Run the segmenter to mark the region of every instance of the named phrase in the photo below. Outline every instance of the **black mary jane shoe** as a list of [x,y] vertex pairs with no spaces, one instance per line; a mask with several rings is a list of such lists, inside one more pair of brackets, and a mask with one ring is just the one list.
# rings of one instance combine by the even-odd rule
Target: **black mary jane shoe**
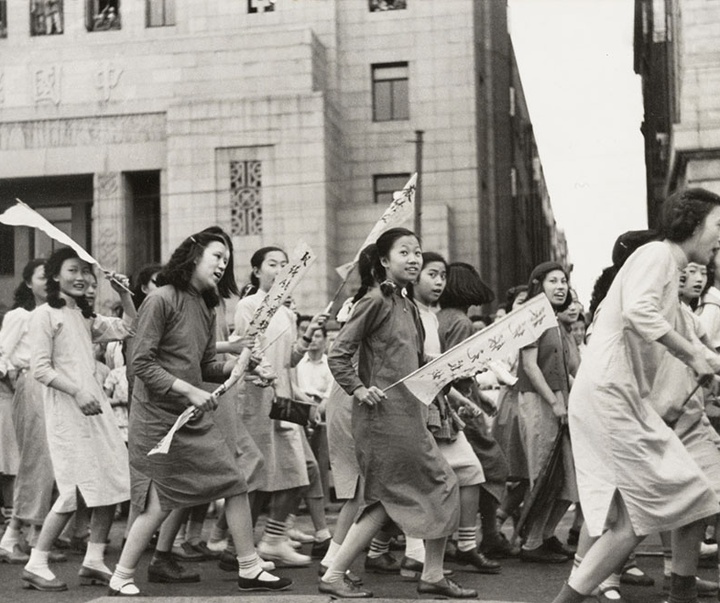
[[488,559],[474,548],[467,551],[458,550],[454,558],[455,563],[462,565],[472,565],[479,573],[488,574],[497,574],[501,572],[501,566],[498,562]]

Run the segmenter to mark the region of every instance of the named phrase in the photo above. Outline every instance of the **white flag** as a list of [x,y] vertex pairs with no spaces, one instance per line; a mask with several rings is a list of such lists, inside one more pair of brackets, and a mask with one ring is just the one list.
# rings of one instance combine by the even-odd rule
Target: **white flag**
[[40,214],[18,199],[16,203],[0,215],[0,223],[13,226],[25,226],[38,229],[44,232],[53,239],[75,250],[81,259],[92,264],[100,265],[88,252],[70,237],[53,225]]
[[305,243],[301,242],[294,251],[288,264],[278,273],[272,286],[251,319],[246,336],[260,335],[264,333],[271,319],[279,308],[285,302],[317,257]]
[[379,236],[390,229],[399,226],[409,220],[414,216],[414,202],[417,177],[417,172],[410,177],[410,178],[401,191],[395,192],[393,196],[393,200],[376,224],[374,226],[351,262],[341,265],[335,269],[342,279],[345,279],[357,263],[363,249],[369,245],[376,242]]
[[546,296],[541,293],[486,328],[470,337],[391,386],[392,388],[402,382],[420,401],[427,405],[431,403],[445,385],[455,380],[472,376],[491,367],[492,362],[503,358],[538,339],[545,330],[557,325],[555,314]]

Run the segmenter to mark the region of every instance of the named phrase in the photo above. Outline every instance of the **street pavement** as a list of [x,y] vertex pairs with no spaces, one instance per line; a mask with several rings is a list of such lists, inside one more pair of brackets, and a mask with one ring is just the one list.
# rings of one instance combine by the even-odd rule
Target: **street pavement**
[[[240,594],[237,590],[234,574],[221,571],[214,560],[187,564],[201,574],[201,582],[193,584],[156,584],[147,582],[146,568],[151,556],[149,552],[144,555],[137,573],[137,583],[144,596],[133,599],[138,603],[199,603],[211,600],[215,603],[263,603],[269,600],[287,603],[312,603],[327,602],[329,597],[317,593],[318,561],[314,560],[310,568],[284,569],[277,572],[294,579],[292,589],[283,593],[256,594]],[[551,602],[569,574],[571,564],[543,565],[524,563],[516,559],[503,560],[502,574],[496,575],[481,575],[449,562],[445,566],[455,571],[454,579],[464,586],[477,589],[481,601]],[[23,589],[20,576],[23,567],[0,564],[0,603],[83,603],[92,601],[114,603],[118,598],[106,598],[106,587],[79,587],[77,575],[82,559],[81,555],[70,555],[68,563],[54,565],[53,569],[61,579],[68,583],[69,590],[61,593],[45,593]],[[655,537],[642,544],[637,564],[656,580],[656,586],[647,588],[623,587],[623,594],[629,603],[660,603],[664,600],[662,590],[662,557],[658,555],[660,548],[659,541]],[[359,559],[352,569],[363,575],[365,586],[373,590],[378,602],[417,599],[414,582],[395,576],[363,573],[363,560]],[[117,522],[113,527],[107,558],[110,568],[114,567],[120,552],[124,522]],[[558,535],[565,538],[570,519],[568,515],[558,529]],[[298,518],[298,528],[309,530],[309,518],[303,515]],[[715,573],[707,568],[699,572],[704,579],[713,579]],[[336,516],[334,505],[328,517],[332,529]],[[394,551],[393,555],[401,556],[403,551]]]

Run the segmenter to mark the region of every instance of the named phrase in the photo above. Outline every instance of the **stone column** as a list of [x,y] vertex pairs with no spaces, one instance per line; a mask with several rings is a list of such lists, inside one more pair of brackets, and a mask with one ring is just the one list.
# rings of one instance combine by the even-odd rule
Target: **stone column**
[[[92,211],[92,224],[93,254],[104,269],[125,273],[128,265],[128,226],[132,223],[128,212],[132,206],[128,201],[128,188],[121,172],[94,173],[94,199]],[[99,283],[96,310],[106,315],[109,303],[118,298],[110,287],[108,281],[99,275]]]

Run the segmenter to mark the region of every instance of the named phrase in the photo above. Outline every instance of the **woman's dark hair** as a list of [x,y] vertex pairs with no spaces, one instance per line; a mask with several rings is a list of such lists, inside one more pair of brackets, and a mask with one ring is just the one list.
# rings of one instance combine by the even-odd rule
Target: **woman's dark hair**
[[[218,242],[226,246],[226,239],[220,234],[202,231],[194,234],[187,238],[176,248],[167,264],[163,268],[157,278],[158,285],[171,285],[182,292],[188,290],[197,262],[202,256],[206,247],[213,242]],[[200,293],[209,309],[216,307],[219,303],[218,292],[214,289],[206,289]]]
[[45,266],[46,261],[41,258],[36,258],[27,263],[22,272],[22,282],[16,288],[14,292],[14,300],[12,308],[22,308],[31,312],[35,307],[36,303],[34,294],[30,288],[33,275],[38,267]]
[[507,313],[512,312],[512,307],[516,299],[520,294],[528,291],[527,285],[517,285],[507,290],[506,295],[506,302],[504,307]]
[[352,300],[353,305],[366,294],[368,290],[378,282],[376,277],[375,268],[377,261],[377,249],[374,243],[365,247],[361,252],[358,259],[358,270],[360,277],[361,283],[359,288]]
[[395,241],[405,236],[411,236],[417,238],[414,232],[405,228],[397,227],[388,230],[379,236],[376,242],[376,250],[377,254],[374,268],[375,272],[375,276],[378,282],[382,283],[387,280],[387,274],[385,269],[380,260],[388,257],[389,253],[392,248]]
[[[60,295],[60,287],[59,283],[55,278],[59,276],[64,262],[71,259],[79,258],[77,252],[70,248],[61,248],[50,256],[45,265],[45,274],[47,283],[46,287],[47,295],[47,302],[50,307],[57,308],[61,308],[65,306],[66,302]],[[76,302],[82,313],[85,318],[94,318],[95,314],[89,302],[85,296],[76,297]]]
[[701,188],[692,188],[674,193],[665,200],[662,209],[662,234],[669,240],[675,242],[681,242],[689,238],[702,223],[713,208],[720,205],[720,196]]
[[448,263],[442,255],[436,252],[430,251],[426,251],[422,253],[423,261],[423,267],[430,263],[434,262],[438,262],[443,263],[447,270]]
[[148,295],[143,290],[150,282],[153,276],[160,273],[162,269],[162,264],[147,264],[140,270],[137,277],[137,281],[133,290],[133,302],[137,310]]
[[[287,253],[282,248],[274,246],[269,246],[258,249],[252,256],[250,262],[252,269],[259,269],[269,253],[276,251],[284,254],[287,259]],[[250,282],[242,290],[240,296],[243,297],[256,293],[259,289],[260,283],[258,277],[254,274],[254,270],[252,270],[250,276]]]
[[452,308],[465,309],[473,305],[482,305],[492,302],[495,298],[493,291],[483,282],[478,272],[472,265],[461,262],[453,262],[448,265],[446,285],[444,290],[439,299],[440,308]]
[[558,270],[563,272],[568,282],[568,289],[563,303],[558,305],[552,304],[555,312],[561,312],[567,309],[572,304],[572,297],[570,292],[569,277],[567,272],[562,265],[557,262],[549,261],[540,264],[533,269],[528,285],[528,298],[532,298],[540,293],[544,293],[543,283],[547,275],[551,272]]
[[230,237],[220,226],[211,226],[201,231],[201,233],[216,234],[222,237],[229,252],[229,259],[225,270],[223,276],[218,283],[217,287],[219,295],[225,299],[229,299],[232,295],[239,296],[240,294],[235,278],[234,271],[234,248]]

